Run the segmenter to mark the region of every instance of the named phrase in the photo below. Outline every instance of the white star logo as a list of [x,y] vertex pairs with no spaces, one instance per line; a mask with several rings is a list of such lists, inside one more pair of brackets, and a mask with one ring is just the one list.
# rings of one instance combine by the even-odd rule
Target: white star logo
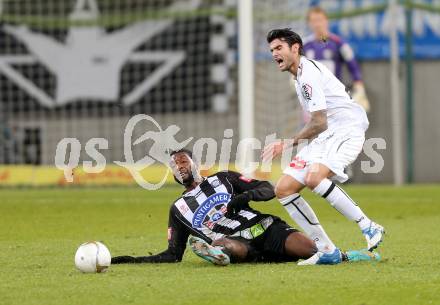
[[[65,41],[61,43],[53,38],[30,30],[27,26],[15,26],[7,25],[3,26],[3,31],[13,36],[26,46],[30,54],[26,55],[6,55],[0,56],[0,72],[33,97],[41,104],[49,108],[70,103],[79,99],[86,99],[113,102],[119,98],[121,69],[128,63],[157,63],[161,65],[121,98],[124,105],[129,105],[135,103],[167,75],[183,62],[186,56],[184,51],[135,51],[139,46],[173,24],[173,19],[167,19],[137,22],[108,34],[104,29],[97,26],[73,26],[69,28]],[[52,97],[19,72],[13,65],[31,65],[39,62],[51,73],[55,75],[57,80],[55,98]],[[95,0],[77,0],[74,11],[70,16],[70,20],[95,20],[100,16]],[[199,6],[201,0],[189,0],[177,2],[168,7],[168,11],[191,11]]]

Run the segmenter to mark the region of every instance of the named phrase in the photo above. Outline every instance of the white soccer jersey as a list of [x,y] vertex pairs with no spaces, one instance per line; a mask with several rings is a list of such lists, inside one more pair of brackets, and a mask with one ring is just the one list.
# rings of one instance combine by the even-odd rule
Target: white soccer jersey
[[328,129],[333,130],[348,127],[359,127],[366,131],[369,124],[366,113],[363,108],[354,102],[345,90],[345,86],[336,78],[326,66],[318,62],[309,59],[301,55],[297,76],[296,78],[294,77],[295,88],[301,105],[305,111],[312,112],[322,110],[327,110],[327,119]]

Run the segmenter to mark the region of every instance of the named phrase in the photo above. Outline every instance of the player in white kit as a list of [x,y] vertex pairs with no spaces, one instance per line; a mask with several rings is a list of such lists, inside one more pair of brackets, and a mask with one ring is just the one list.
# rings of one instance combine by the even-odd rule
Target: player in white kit
[[[324,231],[312,209],[299,193],[303,188],[307,187],[324,198],[338,211],[350,220],[358,224],[367,241],[367,248],[371,251],[377,247],[382,240],[384,233],[384,228],[368,218],[351,198],[337,185],[332,180],[344,183],[348,178],[343,169],[354,161],[362,150],[366,132],[369,124],[367,116],[362,107],[355,103],[345,91],[345,86],[322,64],[308,59],[304,56],[301,36],[289,29],[276,29],[269,32],[267,38],[273,58],[278,65],[280,70],[290,72],[294,78],[296,91],[300,102],[303,109],[311,113],[311,119],[293,139],[293,145],[297,145],[300,140],[309,140],[308,144],[300,150],[288,167],[284,171],[276,186],[275,192],[278,199],[292,218],[315,242],[318,248],[318,252],[310,258],[298,264],[304,265],[319,264],[335,264],[341,262],[341,252],[333,243]],[[278,141],[265,147],[262,154],[263,161],[268,161],[279,155],[292,144],[282,141]]]

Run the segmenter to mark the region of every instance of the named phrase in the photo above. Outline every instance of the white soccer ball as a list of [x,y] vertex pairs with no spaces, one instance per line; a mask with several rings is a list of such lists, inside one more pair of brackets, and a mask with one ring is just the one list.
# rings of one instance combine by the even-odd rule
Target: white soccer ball
[[111,255],[107,247],[103,243],[95,241],[91,241],[80,245],[75,255],[75,265],[81,272],[86,273],[100,273],[105,272],[111,263]]

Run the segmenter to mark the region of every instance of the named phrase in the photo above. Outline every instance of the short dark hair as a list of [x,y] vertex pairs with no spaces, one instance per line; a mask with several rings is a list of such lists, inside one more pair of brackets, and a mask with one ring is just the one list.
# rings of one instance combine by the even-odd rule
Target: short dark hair
[[[188,149],[183,148],[178,150],[173,150],[169,152],[170,157],[174,156],[176,154],[181,153],[185,153],[189,158],[193,160],[193,156],[192,151]],[[177,183],[181,185],[186,186],[185,182],[180,181],[177,177],[173,174],[174,179]],[[191,174],[192,176],[192,173]]]
[[176,154],[179,153],[184,153],[188,155],[191,159],[193,159],[192,152],[192,151],[188,149],[183,148],[178,150],[173,150],[169,153],[170,157],[171,157]]
[[325,16],[328,20],[328,15],[326,11],[322,8],[318,6],[314,6],[310,8],[307,13],[307,21],[309,21],[310,17],[310,15],[314,13],[317,14],[321,14]]
[[275,39],[279,39],[288,43],[289,47],[290,47],[295,44],[299,44],[299,53],[300,55],[304,55],[303,44],[302,40],[300,36],[300,35],[293,31],[289,28],[283,28],[279,29],[274,29],[270,31],[267,35],[267,42],[270,43]]

